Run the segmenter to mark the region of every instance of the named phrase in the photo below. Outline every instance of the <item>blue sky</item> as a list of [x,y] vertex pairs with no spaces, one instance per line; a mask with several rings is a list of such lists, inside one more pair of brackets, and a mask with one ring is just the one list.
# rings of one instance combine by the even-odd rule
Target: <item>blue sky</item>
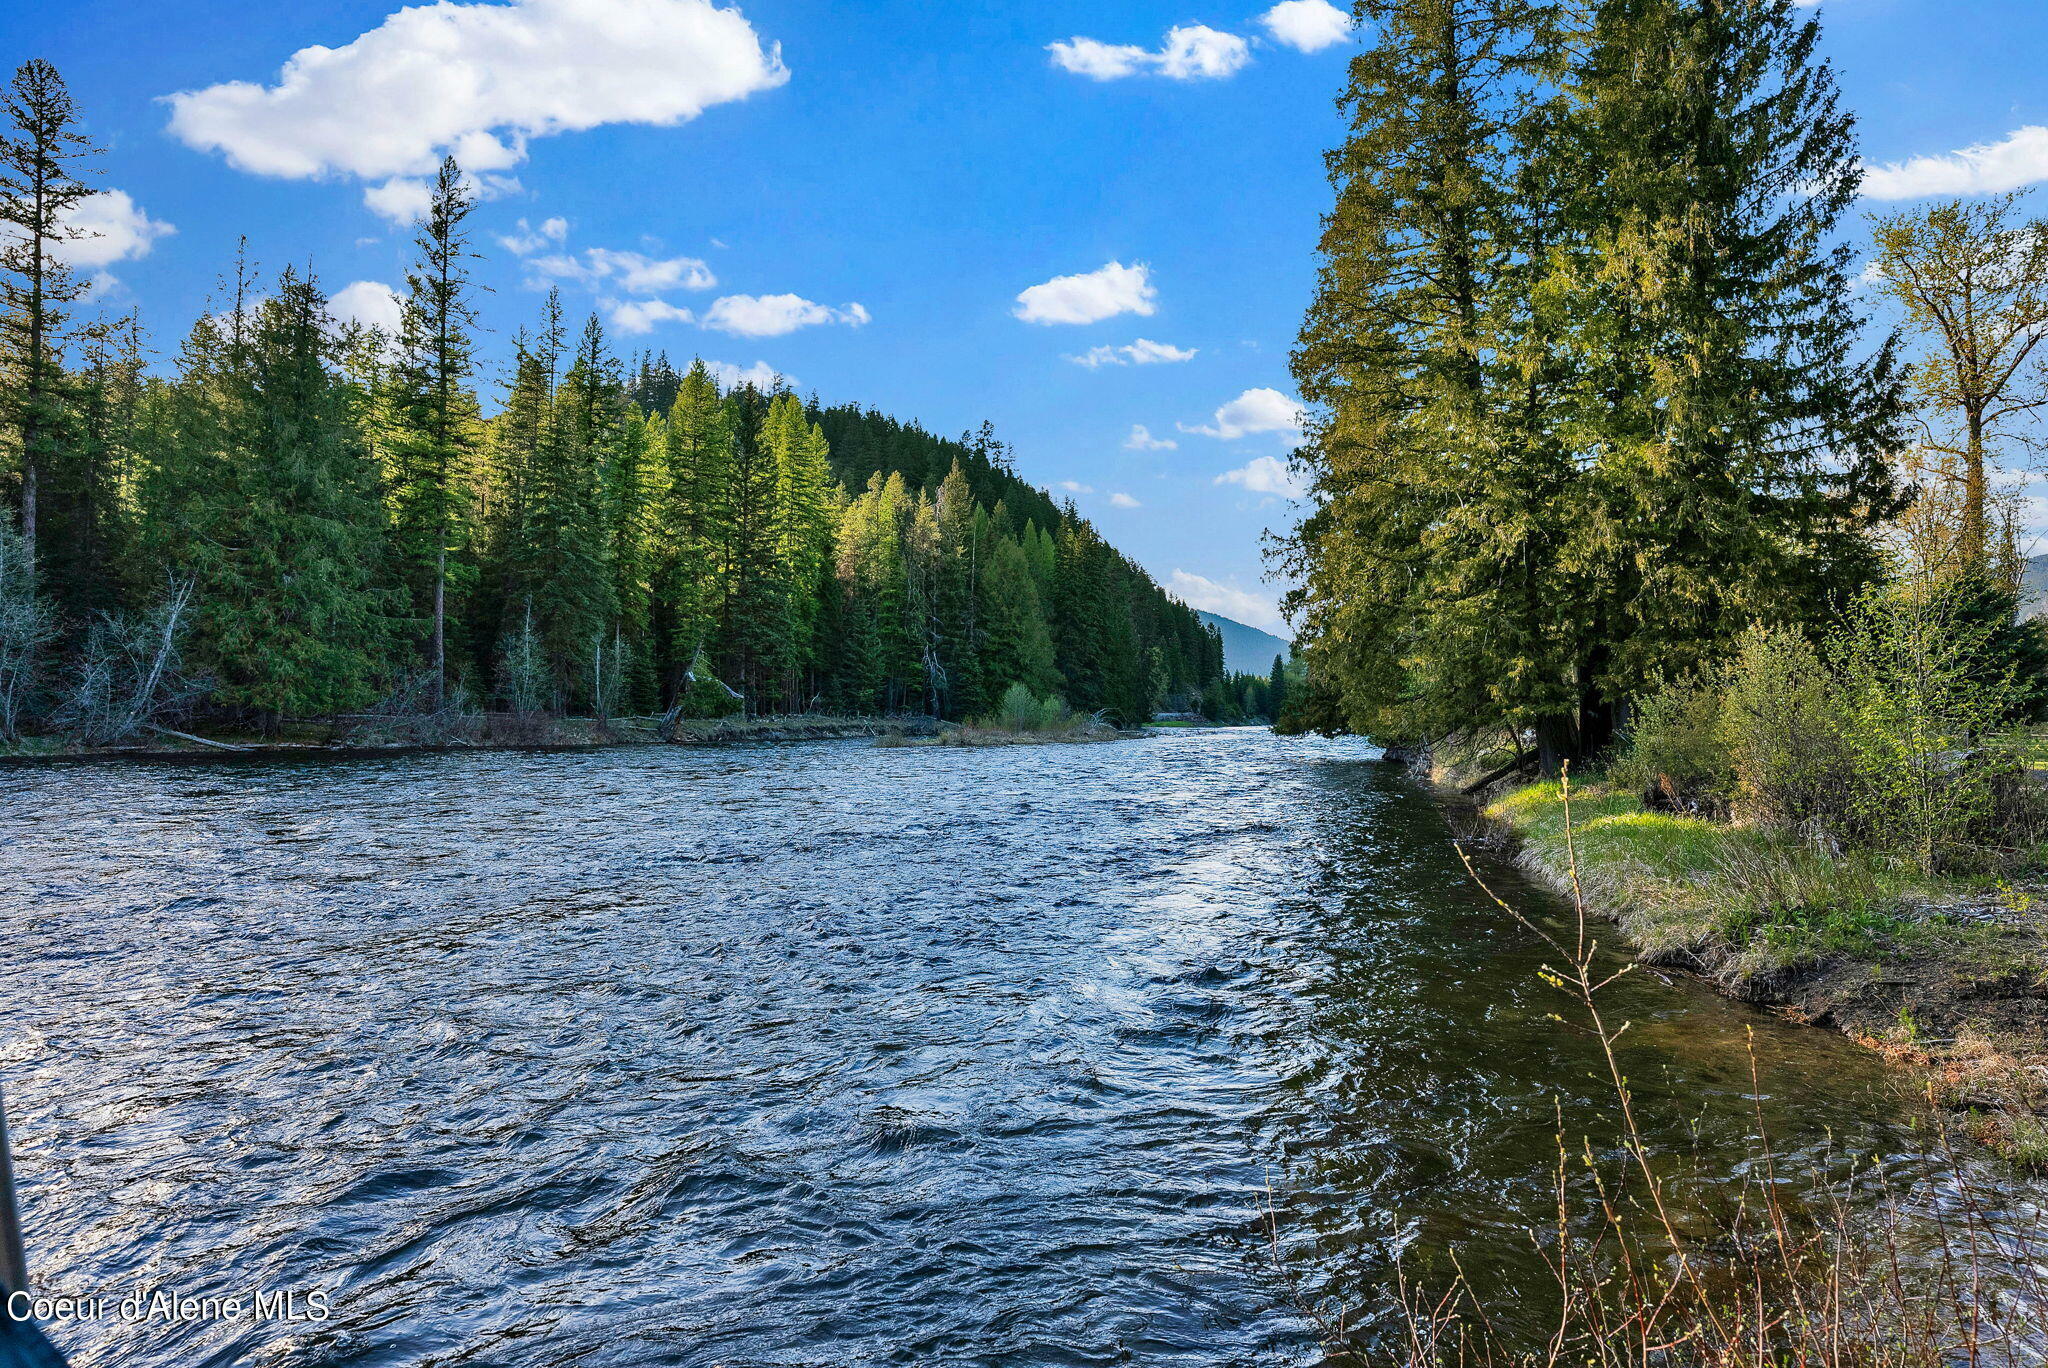
[[[782,372],[829,402],[857,400],[950,434],[993,420],[1026,477],[1072,495],[1109,537],[1191,601],[1272,628],[1260,533],[1287,521],[1288,350],[1312,284],[1317,221],[1328,200],[1320,155],[1341,133],[1333,103],[1352,44],[1323,0],[1034,0],[1033,4],[899,0],[542,0],[437,6],[401,14],[392,0],[309,0],[263,6],[214,0],[73,0],[0,8],[0,55],[48,57],[65,73],[105,154],[98,239],[81,265],[105,278],[105,298],[138,309],[165,353],[214,291],[242,233],[263,269],[309,263],[345,306],[374,317],[401,278],[418,176],[442,148],[455,146],[491,196],[477,214],[489,378],[548,283],[611,320],[617,345]],[[2048,3],[2024,0],[1829,0],[1820,13],[1882,194],[1984,193],[2048,179]]]

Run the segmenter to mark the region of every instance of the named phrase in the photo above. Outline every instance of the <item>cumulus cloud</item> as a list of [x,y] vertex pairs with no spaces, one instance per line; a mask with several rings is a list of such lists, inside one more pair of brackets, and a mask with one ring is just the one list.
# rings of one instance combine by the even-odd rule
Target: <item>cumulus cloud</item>
[[1146,365],[1187,362],[1198,354],[1196,349],[1183,349],[1140,337],[1126,347],[1098,346],[1083,354],[1069,357],[1074,363],[1093,369],[1105,366]]
[[403,301],[390,286],[378,281],[356,281],[336,292],[329,301],[329,311],[336,320],[377,328],[389,338],[398,334],[403,311]]
[[644,335],[667,323],[687,324],[696,321],[691,310],[671,304],[659,299],[635,300],[605,299],[602,303],[613,326],[624,334]]
[[1944,155],[1924,156],[1867,169],[1863,189],[1866,196],[1883,200],[1902,200],[1929,197],[2003,193],[2048,179],[2048,126],[2026,126],[1997,142],[1980,144]]
[[528,221],[523,217],[518,220],[517,231],[513,234],[497,236],[498,243],[516,255],[526,256],[552,245],[560,245],[566,240],[569,224],[563,217],[549,217],[537,227],[530,227]]
[[778,46],[765,46],[738,8],[720,8],[710,0],[534,0],[466,4],[443,1],[400,9],[381,24],[339,48],[310,46],[289,57],[272,85],[237,80],[169,96],[171,133],[192,148],[220,153],[239,170],[269,176],[301,179],[341,174],[377,184],[365,198],[389,218],[418,192],[444,153],[480,176],[505,173],[524,160],[530,139],[619,122],[669,126],[788,81]]
[[777,387],[795,389],[796,381],[763,361],[758,361],[752,366],[744,369],[732,363],[709,360],[706,365],[722,390],[730,391],[746,385],[763,392],[774,391]]
[[1014,316],[1026,322],[1045,325],[1093,323],[1125,313],[1147,316],[1157,313],[1157,290],[1151,285],[1149,267],[1142,263],[1127,267],[1114,260],[1094,272],[1059,277],[1027,289],[1017,296]]
[[1125,449],[1139,451],[1178,450],[1178,443],[1172,439],[1156,438],[1145,425],[1133,425],[1130,433],[1123,444]]
[[427,182],[419,179],[399,178],[365,189],[363,197],[365,205],[380,217],[399,225],[410,224],[425,217],[431,205],[431,189]]
[[653,258],[637,252],[592,248],[578,254],[555,254],[532,258],[527,265],[540,276],[569,280],[594,288],[600,285],[614,286],[633,294],[655,294],[674,288],[701,290],[714,288],[718,282],[705,261],[691,257]]
[[1122,509],[1137,509],[1142,507],[1141,503],[1131,495],[1121,492],[1112,492],[1107,498],[1111,506]]
[[1273,432],[1299,433],[1304,422],[1300,406],[1277,390],[1261,387],[1248,390],[1216,411],[1212,425],[1201,426],[1177,425],[1182,432],[1203,435],[1223,440],[1237,440],[1248,435]]
[[1176,568],[1165,587],[1170,593],[1192,607],[1214,613],[1285,636],[1289,630],[1272,597],[1251,592]]
[[62,226],[70,236],[55,245],[55,254],[67,265],[88,271],[147,256],[158,239],[176,232],[171,224],[151,219],[125,191],[110,190],[92,194],[75,204],[63,217]]
[[1236,484],[1253,493],[1274,495],[1294,500],[1304,499],[1308,493],[1307,484],[1283,462],[1271,456],[1260,456],[1242,467],[1226,472],[1216,477],[1215,484]]
[[1093,487],[1071,480],[1059,482],[1058,488],[1064,491],[1075,494],[1090,494],[1094,492]]
[[1081,36],[1047,45],[1054,65],[1068,72],[1103,82],[1141,74],[1151,74],[1177,80],[1226,78],[1251,63],[1250,45],[1241,37],[1199,25],[1173,27],[1156,51],[1136,46],[1108,44]]
[[1259,21],[1275,41],[1303,52],[1312,53],[1345,41],[1351,35],[1352,16],[1323,0],[1283,0],[1261,16]]
[[836,310],[790,293],[770,296],[733,295],[718,298],[705,313],[702,323],[705,327],[737,336],[752,337],[782,336],[805,327],[834,324],[858,327],[870,322],[871,314],[857,302]]

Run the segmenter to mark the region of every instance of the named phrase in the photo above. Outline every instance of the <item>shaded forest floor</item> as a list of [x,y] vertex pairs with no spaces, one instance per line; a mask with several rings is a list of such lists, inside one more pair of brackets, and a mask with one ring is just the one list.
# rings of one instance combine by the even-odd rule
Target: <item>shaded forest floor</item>
[[1730,995],[1801,1022],[1831,1027],[1925,1075],[1932,1099],[1963,1130],[2029,1166],[2048,1167],[2048,876],[1924,878],[1876,855],[1828,855],[1799,842],[1750,828],[1647,810],[1637,795],[1599,782],[1572,786],[1569,843],[1560,785],[1545,782],[1504,792],[1485,805],[1479,841],[1503,846],[1538,880],[1568,895],[1575,876],[1593,909],[1615,920],[1646,965],[1693,974]]

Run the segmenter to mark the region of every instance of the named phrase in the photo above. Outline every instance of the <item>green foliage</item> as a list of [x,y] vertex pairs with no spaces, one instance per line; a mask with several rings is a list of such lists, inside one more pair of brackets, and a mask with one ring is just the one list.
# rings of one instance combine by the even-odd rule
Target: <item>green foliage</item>
[[995,712],[977,723],[981,728],[1025,734],[1048,734],[1073,732],[1085,726],[1090,719],[1075,712],[1058,696],[1037,697],[1025,684],[1015,683],[1006,690]]
[[1296,709],[1317,726],[1347,726],[1391,741],[1497,726],[1531,730],[1547,761],[1603,750],[1626,703],[1724,657],[1752,621],[1816,623],[1877,570],[1864,531],[1899,508],[1887,461],[1899,445],[1899,385],[1887,348],[1861,363],[1848,248],[1835,229],[1855,198],[1859,161],[1813,29],[1786,3],[1701,6],[1685,0],[1369,0],[1358,9],[1368,37],[1344,98],[1350,134],[1329,160],[1337,198],[1322,239],[1323,269],[1295,359],[1302,396],[1321,410],[1298,457],[1314,477],[1316,506],[1282,550],[1318,698]]
[[1617,782],[1657,795],[1663,805],[1695,810],[1725,804],[1733,787],[1736,768],[1726,746],[1724,722],[1725,695],[1717,680],[1694,677],[1665,686],[1638,705],[1623,749],[1611,769]]
[[[85,197],[74,111],[53,69],[30,62],[4,98],[13,130],[0,133],[0,224],[8,225],[0,344],[0,483],[28,532],[16,564],[0,554],[0,734],[51,722],[60,701],[77,730],[104,737],[133,728],[120,719],[192,703],[191,681],[211,680],[209,707],[276,729],[287,717],[374,709],[376,734],[426,740],[510,733],[477,723],[458,700],[476,696],[535,720],[520,736],[554,736],[546,714],[674,711],[689,717],[822,707],[960,717],[988,709],[1013,680],[1043,698],[1067,689],[1123,719],[1140,720],[1168,692],[1199,692],[1224,674],[1212,635],[1075,514],[1020,479],[989,425],[955,441],[856,407],[821,409],[782,389],[721,392],[708,367],[641,357],[629,378],[594,317],[570,347],[557,296],[515,345],[501,406],[487,419],[474,392],[473,192],[452,159],[434,177],[395,335],[329,320],[317,285],[288,271],[266,291],[238,257],[230,298],[193,325],[168,376],[145,375],[142,338],[132,323],[73,333],[62,315],[77,286],[60,265],[67,211]],[[181,586],[175,690],[143,689],[135,668],[163,584]],[[83,342],[79,371],[63,364],[68,342]]]
[[2037,801],[2018,779],[2020,765],[2013,723],[2026,687],[2007,673],[1993,673],[2010,619],[1984,616],[1977,591],[1966,581],[1942,587],[1897,587],[1865,593],[1830,638],[1825,656],[1798,632],[1756,626],[1743,636],[1734,659],[1719,670],[1667,686],[1643,703],[1615,776],[1679,805],[1731,803],[1736,816],[1759,827],[1898,856],[1926,875],[1981,863],[1999,845],[2038,829]]

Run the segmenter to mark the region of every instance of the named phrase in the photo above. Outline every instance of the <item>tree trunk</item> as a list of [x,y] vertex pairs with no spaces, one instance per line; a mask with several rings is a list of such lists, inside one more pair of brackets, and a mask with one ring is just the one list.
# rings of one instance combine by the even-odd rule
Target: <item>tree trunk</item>
[[1535,725],[1540,774],[1546,779],[1555,779],[1561,776],[1565,763],[1576,758],[1577,730],[1573,719],[1567,716],[1555,716],[1539,719]]
[[1984,446],[1984,423],[1981,411],[1968,414],[1969,428],[1965,475],[1965,504],[1961,537],[1961,553],[1965,570],[1980,571],[1987,565],[1989,552],[1988,495]]
[[436,712],[442,711],[445,705],[446,663],[445,640],[446,553],[446,534],[440,538],[443,544],[438,551],[434,595],[432,645],[433,695]]

